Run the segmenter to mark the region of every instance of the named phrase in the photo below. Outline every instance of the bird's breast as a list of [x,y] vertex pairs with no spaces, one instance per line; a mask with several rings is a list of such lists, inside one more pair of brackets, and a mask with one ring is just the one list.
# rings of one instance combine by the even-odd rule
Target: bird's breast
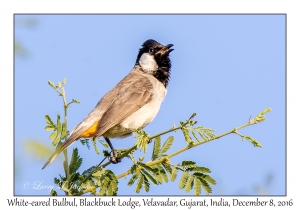
[[158,81],[156,79],[152,81],[154,86],[153,96],[151,101],[143,106],[135,112],[130,115],[124,119],[121,123],[113,127],[106,132],[104,136],[106,136],[109,138],[121,137],[126,137],[132,133],[133,129],[139,128],[143,128],[152,121],[156,116],[160,108],[161,104],[164,99],[167,92],[167,91],[163,84]]
[[126,118],[124,120],[120,125],[123,127],[130,129],[139,128],[143,128],[155,118],[160,108],[161,104],[165,97],[166,93],[166,89],[163,85],[162,83],[155,79],[154,84],[154,89],[152,99],[149,103],[146,104],[135,112],[130,115]]

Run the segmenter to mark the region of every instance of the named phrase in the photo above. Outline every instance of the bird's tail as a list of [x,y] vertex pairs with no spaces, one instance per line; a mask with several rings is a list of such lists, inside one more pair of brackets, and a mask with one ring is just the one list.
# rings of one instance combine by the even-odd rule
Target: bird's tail
[[50,157],[47,161],[42,168],[43,169],[49,164],[62,152],[68,147],[72,144],[77,140],[76,138],[72,138],[72,136],[70,136],[61,146],[56,149],[56,150]]
[[55,159],[60,153],[56,151],[55,151],[47,161],[42,168],[43,169]]

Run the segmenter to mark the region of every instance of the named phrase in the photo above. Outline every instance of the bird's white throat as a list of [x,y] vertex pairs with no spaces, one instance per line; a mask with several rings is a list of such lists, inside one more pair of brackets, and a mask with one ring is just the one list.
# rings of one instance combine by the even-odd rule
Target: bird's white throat
[[157,70],[158,68],[158,66],[154,58],[154,56],[148,53],[143,53],[141,57],[140,58],[139,63],[143,70],[147,72],[151,72]]

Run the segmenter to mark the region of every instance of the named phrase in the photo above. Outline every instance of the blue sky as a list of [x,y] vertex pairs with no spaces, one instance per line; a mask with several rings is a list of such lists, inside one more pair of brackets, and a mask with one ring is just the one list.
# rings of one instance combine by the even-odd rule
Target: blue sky
[[[272,107],[272,112],[267,114],[265,122],[243,129],[239,133],[251,136],[262,144],[263,148],[257,148],[233,134],[192,149],[171,159],[175,165],[183,160],[193,160],[199,165],[210,168],[212,177],[218,182],[214,187],[212,195],[253,195],[258,193],[252,189],[257,185],[264,187],[266,177],[271,173],[273,178],[267,193],[271,195],[285,195],[286,184],[285,83],[285,15],[41,15],[27,16],[16,15],[15,20],[15,39],[26,51],[25,55],[15,55],[15,167],[16,171],[15,195],[49,195],[49,190],[24,189],[22,185],[26,182],[34,183],[39,180],[44,186],[53,185],[53,177],[63,174],[62,157],[56,160],[44,170],[40,170],[47,158],[41,160],[25,152],[24,146],[27,141],[34,139],[50,146],[49,133],[44,130],[46,113],[53,117],[63,113],[61,100],[47,83],[48,79],[55,82],[67,78],[66,89],[68,101],[75,97],[82,103],[71,106],[68,119],[69,131],[92,110],[102,96],[113,87],[132,69],[139,49],[144,41],[151,38],[163,44],[174,44],[174,50],[171,54],[172,66],[172,73],[167,95],[155,120],[144,129],[151,135],[166,130],[189,117],[193,112],[197,112],[196,119],[200,125],[214,129],[219,134],[246,123],[250,116],[255,116],[265,108]],[[179,177],[175,182],[151,187],[148,194],[143,191],[139,195],[186,195],[185,191],[178,189]],[[103,158],[95,154],[93,149],[89,150],[78,142],[72,146],[78,148],[83,160],[81,171],[98,162]],[[135,195],[135,188],[126,186],[129,178],[120,180],[119,195]],[[115,148],[130,148],[135,142],[135,138],[129,137],[122,140],[112,140]],[[117,174],[123,173],[131,166],[130,161],[124,159],[121,164],[108,166]],[[175,141],[170,152],[174,152],[185,145],[182,133],[174,133]],[[21,22],[28,19],[36,22],[30,27],[25,27]],[[145,159],[149,160],[152,150],[150,145]],[[137,153],[137,157],[145,155]]]

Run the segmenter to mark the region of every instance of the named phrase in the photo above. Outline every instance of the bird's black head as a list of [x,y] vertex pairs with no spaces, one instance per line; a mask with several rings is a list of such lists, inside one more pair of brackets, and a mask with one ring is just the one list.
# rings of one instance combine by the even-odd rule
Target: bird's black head
[[175,49],[169,49],[174,45],[170,44],[169,44],[165,46],[152,39],[149,39],[143,43],[142,47],[139,51],[136,61],[136,65],[140,66],[144,72],[152,74],[155,77],[167,87],[169,80],[170,76],[171,62],[169,58],[169,53]]

